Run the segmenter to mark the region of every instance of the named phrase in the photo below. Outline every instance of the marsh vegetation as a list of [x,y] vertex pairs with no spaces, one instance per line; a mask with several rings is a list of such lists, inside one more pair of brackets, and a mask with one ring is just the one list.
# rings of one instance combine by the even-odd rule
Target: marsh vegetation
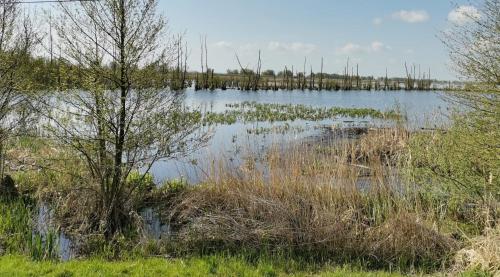
[[[0,12],[0,75],[0,274],[10,274],[19,269],[23,274],[84,275],[100,274],[203,275],[348,274],[393,276],[376,270],[418,274],[482,274],[490,277],[500,272],[500,231],[499,82],[498,43],[483,43],[498,37],[499,0],[485,0],[482,18],[473,18],[475,28],[458,29],[456,39],[445,38],[455,63],[470,81],[465,90],[435,94],[430,72],[418,73],[417,66],[405,66],[406,77],[398,79],[360,77],[359,68],[347,63],[343,75],[327,75],[321,66],[320,73],[284,69],[278,73],[263,71],[260,52],[255,69],[245,68],[237,56],[240,70],[222,76],[209,69],[207,42],[202,38],[202,73],[188,72],[186,59],[189,52],[182,36],[167,36],[165,19],[156,12],[157,1],[127,1],[123,0],[83,1],[70,5],[57,3],[61,17],[50,22],[62,50],[58,57],[52,52],[54,40],[50,37],[50,59],[34,56],[34,47],[42,42],[35,33],[30,19],[20,17],[18,2],[2,1]],[[275,134],[272,140],[228,157],[216,147],[217,156],[198,155],[217,135],[240,150],[243,143],[234,131],[243,132],[250,143]],[[195,182],[180,173],[175,179],[159,176],[170,169],[163,163],[186,158],[203,173]],[[412,123],[412,116],[422,113],[426,107],[442,106],[443,96],[451,107],[443,124]],[[415,111],[387,100],[396,96],[422,108]],[[374,90],[395,90],[390,92],[370,92]],[[377,96],[381,103],[372,104]]]

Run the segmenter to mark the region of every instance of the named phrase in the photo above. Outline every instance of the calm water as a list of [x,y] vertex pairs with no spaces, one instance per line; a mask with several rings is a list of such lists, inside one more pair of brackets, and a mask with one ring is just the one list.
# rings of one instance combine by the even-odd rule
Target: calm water
[[[272,123],[264,122],[245,124],[241,123],[218,126],[213,129],[213,137],[206,146],[195,153],[178,161],[165,161],[159,162],[151,169],[158,182],[167,179],[184,178],[193,184],[202,180],[207,176],[207,171],[216,161],[224,160],[225,166],[236,167],[241,163],[245,154],[252,153],[263,154],[270,145],[281,145],[321,135],[323,126],[380,126],[388,123],[380,120],[341,118],[335,118],[316,122],[307,121],[281,122]],[[288,91],[249,92],[236,90],[218,91],[201,91],[187,90],[185,101],[187,106],[215,112],[223,112],[226,108],[226,104],[231,104],[252,101],[261,103],[300,104],[318,107],[373,108],[383,111],[398,108],[406,113],[408,118],[408,125],[412,128],[433,127],[445,124],[450,105],[442,98],[442,92],[372,91],[350,91],[328,92]],[[260,131],[259,135],[254,133]]]
[[[158,182],[165,180],[183,178],[192,183],[200,182],[207,176],[207,172],[213,163],[221,160],[230,168],[237,168],[249,153],[260,155],[265,155],[267,149],[272,145],[285,146],[295,142],[301,142],[312,137],[316,141],[324,132],[324,126],[383,126],[391,123],[380,120],[344,118],[340,117],[316,122],[299,120],[292,122],[278,122],[274,123],[264,122],[246,124],[242,123],[216,126],[212,131],[213,136],[206,146],[193,154],[180,160],[161,161],[155,164],[151,170]],[[301,104],[319,107],[372,108],[382,110],[393,109],[397,106],[407,114],[408,124],[411,128],[430,127],[446,124],[450,106],[442,98],[442,93],[430,92],[409,92],[403,91],[381,92],[356,91],[342,92],[309,92],[293,91],[261,92],[245,92],[234,90],[208,92],[208,91],[195,92],[189,89],[186,93],[185,104],[190,107],[217,112],[223,112],[226,108],[226,104],[231,104],[252,101],[260,103]],[[164,235],[168,236],[170,232],[169,226],[161,223],[157,214],[149,208],[140,212],[145,220],[144,228],[150,237],[157,239]],[[61,232],[58,237],[59,255],[62,260],[69,260],[75,256],[76,246],[70,238]],[[51,212],[47,205],[41,204],[37,218],[37,231],[43,235],[48,233],[51,220]]]

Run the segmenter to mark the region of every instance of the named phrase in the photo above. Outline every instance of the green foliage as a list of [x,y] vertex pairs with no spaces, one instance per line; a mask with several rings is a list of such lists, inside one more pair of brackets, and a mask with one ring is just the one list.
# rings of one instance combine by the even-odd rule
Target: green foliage
[[0,255],[3,252],[10,254],[25,254],[38,261],[53,259],[57,258],[57,235],[53,230],[49,230],[46,234],[39,234],[34,232],[33,221],[33,212],[34,206],[23,199],[9,200],[4,200],[0,199]]
[[32,234],[30,249],[30,255],[33,260],[38,261],[49,260],[53,260],[57,259],[57,234],[53,230],[49,230],[46,234],[40,235],[42,234]]
[[111,239],[107,239],[101,234],[96,234],[91,236],[86,237],[84,244],[82,244],[79,250],[79,254],[83,257],[91,257],[106,260],[116,260],[121,258],[126,257],[132,253],[131,249],[135,246],[137,246],[137,243],[131,233],[126,236],[122,234],[117,234]]
[[458,276],[465,277],[494,277],[493,273],[489,272],[479,269],[473,269],[475,270],[470,270],[462,273]]
[[454,123],[449,130],[442,132],[425,133],[414,135],[410,143],[410,156],[411,174],[414,179],[429,192],[428,197],[439,199],[449,209],[455,212],[460,218],[482,224],[494,222],[499,216],[498,204],[500,200],[500,155],[498,151],[498,146],[500,142],[500,129],[498,125],[499,119],[497,114],[496,119],[480,116],[475,113],[470,113],[465,116],[457,116]]
[[142,174],[138,171],[132,171],[127,177],[127,182],[129,186],[134,187],[139,191],[151,190],[155,186],[154,179],[153,175],[149,173],[145,174]]
[[7,253],[15,253],[20,254],[29,250],[32,238],[32,212],[30,207],[21,200],[4,200],[0,199],[0,254],[3,250]]
[[173,180],[168,180],[164,182],[161,189],[172,193],[177,193],[182,191],[186,189],[188,186],[187,180],[183,179],[171,179]]

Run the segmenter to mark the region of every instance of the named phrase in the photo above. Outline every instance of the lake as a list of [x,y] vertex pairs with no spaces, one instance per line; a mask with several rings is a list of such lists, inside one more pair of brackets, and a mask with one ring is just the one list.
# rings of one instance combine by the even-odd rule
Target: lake
[[[155,164],[151,171],[158,181],[183,178],[192,183],[201,182],[207,175],[207,170],[218,161],[223,160],[226,166],[237,168],[242,162],[246,154],[250,153],[263,155],[271,145],[282,145],[305,140],[309,138],[321,136],[324,131],[324,127],[336,126],[341,128],[354,126],[371,127],[383,126],[392,123],[378,119],[367,119],[339,117],[320,121],[308,121],[300,120],[285,122],[263,122],[247,123],[239,122],[229,125],[221,125],[214,127],[211,131],[213,136],[206,146],[192,154],[179,160],[162,161]],[[444,92],[428,91],[316,91],[241,91],[237,90],[195,91],[189,88],[185,93],[185,105],[194,108],[200,108],[206,111],[223,112],[227,109],[226,105],[247,102],[282,104],[298,104],[316,107],[371,108],[383,111],[398,109],[406,113],[408,128],[435,128],[448,123],[447,116],[450,112],[451,105],[443,99]]]

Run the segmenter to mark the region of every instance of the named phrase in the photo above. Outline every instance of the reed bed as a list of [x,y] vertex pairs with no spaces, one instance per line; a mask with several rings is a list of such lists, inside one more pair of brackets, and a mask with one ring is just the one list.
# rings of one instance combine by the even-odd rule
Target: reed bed
[[[278,253],[322,261],[359,261],[371,267],[396,267],[407,269],[417,265],[432,268],[445,264],[457,245],[453,239],[437,231],[432,217],[417,204],[416,192],[410,191],[388,166],[387,160],[394,161],[403,155],[400,148],[407,136],[403,131],[392,130],[366,135],[359,141],[316,147],[300,145],[285,149],[279,148],[269,152],[262,167],[250,162],[237,171],[227,171],[222,165],[212,177],[203,184],[187,191],[180,196],[170,217],[177,232],[176,240],[192,251],[208,252],[224,250],[237,252],[247,248],[252,251]],[[370,148],[378,142],[386,146]]]

